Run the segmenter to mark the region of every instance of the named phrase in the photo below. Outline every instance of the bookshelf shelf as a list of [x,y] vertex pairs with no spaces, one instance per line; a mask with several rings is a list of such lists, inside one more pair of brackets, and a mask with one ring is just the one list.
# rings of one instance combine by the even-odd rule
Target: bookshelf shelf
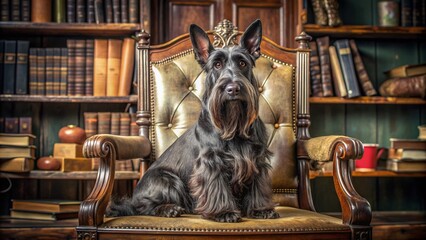
[[375,38],[398,39],[422,39],[426,38],[426,27],[385,27],[362,25],[347,25],[336,27],[321,26],[314,24],[304,24],[304,31],[310,35],[315,36],[319,36],[328,35],[333,37],[356,38]]
[[[352,173],[352,177],[426,177],[426,172],[396,172],[384,170],[379,170],[375,171],[353,171]],[[313,179],[317,177],[333,177],[332,172],[311,171],[310,172],[310,178]]]
[[12,22],[0,22],[0,34],[3,35],[38,35],[49,36],[67,35],[90,36],[94,36],[98,37],[101,36],[116,37],[126,35],[131,35],[133,34],[141,29],[139,24],[121,23],[96,24],[84,23],[55,23],[51,22],[45,23],[21,22]]
[[370,97],[362,96],[364,97],[351,98],[351,99],[336,97],[310,97],[310,103],[315,104],[375,104],[382,105],[386,104],[405,105],[426,105],[426,100],[419,98],[407,98],[385,97]]
[[121,97],[107,97],[85,96],[51,96],[29,95],[0,95],[0,101],[5,102],[52,102],[59,103],[57,102],[68,103],[137,103],[137,96],[133,95]]
[[[49,171],[34,170],[27,173],[8,173],[4,172],[0,173],[0,177],[4,178],[6,177],[12,179],[29,179],[42,180],[40,179],[49,180],[57,179],[68,180],[92,180],[96,179],[97,171],[75,171],[71,172]],[[140,176],[139,177],[139,172],[135,171],[115,171],[115,179],[120,180],[138,180]]]

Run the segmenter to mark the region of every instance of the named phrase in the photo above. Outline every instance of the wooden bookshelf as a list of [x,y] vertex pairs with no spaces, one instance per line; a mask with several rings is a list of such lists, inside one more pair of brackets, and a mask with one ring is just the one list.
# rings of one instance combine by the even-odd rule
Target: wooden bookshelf
[[[50,180],[92,180],[96,179],[98,171],[75,171],[71,172],[49,171],[34,170],[27,173],[11,173],[1,172],[0,175],[1,178],[19,179]],[[135,171],[115,171],[115,180],[138,180],[140,176],[139,172]]]
[[361,97],[353,98],[347,99],[349,98],[333,97],[310,97],[310,103],[317,104],[397,104],[404,105],[402,104],[409,105],[426,105],[426,100],[419,98],[408,98],[386,97],[368,97],[365,96]]
[[68,103],[137,103],[137,96],[133,95],[121,97],[107,97],[85,96],[53,96],[31,95],[0,95],[0,101],[5,102],[41,102],[39,103],[48,102],[52,102],[59,103],[57,102]]
[[[378,170],[374,171],[353,171],[352,173],[352,177],[426,177],[426,172],[396,172],[384,170]],[[326,172],[318,171],[310,171],[310,178],[313,179],[317,177],[332,177],[333,175],[331,171]]]

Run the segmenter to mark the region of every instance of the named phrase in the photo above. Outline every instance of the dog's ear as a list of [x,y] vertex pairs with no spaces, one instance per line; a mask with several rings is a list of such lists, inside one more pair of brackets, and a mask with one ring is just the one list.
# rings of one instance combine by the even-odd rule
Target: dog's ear
[[240,46],[247,49],[250,54],[256,59],[260,57],[260,47],[262,36],[262,28],[261,21],[258,19],[253,22],[246,30],[241,38],[240,42]]
[[190,29],[190,36],[195,55],[196,59],[202,66],[205,65],[210,54],[214,49],[205,31],[198,26],[194,24],[191,24]]

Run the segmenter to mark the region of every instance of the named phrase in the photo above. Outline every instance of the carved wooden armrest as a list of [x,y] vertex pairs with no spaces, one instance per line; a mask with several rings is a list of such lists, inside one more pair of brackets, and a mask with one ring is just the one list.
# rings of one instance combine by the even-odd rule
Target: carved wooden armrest
[[81,203],[79,214],[79,227],[95,227],[103,223],[105,210],[109,201],[113,189],[115,169],[115,160],[123,160],[147,157],[151,151],[151,145],[149,141],[146,137],[138,136],[120,136],[104,134],[100,134],[91,137],[86,140],[83,147],[83,153],[85,157],[92,158],[100,158],[98,173],[93,190],[85,200]]
[[301,142],[304,153],[313,161],[323,162],[328,161],[333,161],[333,178],[334,184],[342,209],[342,219],[344,224],[363,226],[369,226],[371,221],[371,208],[369,202],[358,194],[352,185],[351,176],[351,170],[349,165],[350,159],[354,160],[363,156],[363,147],[362,142],[356,139],[344,136],[326,136],[313,138]]

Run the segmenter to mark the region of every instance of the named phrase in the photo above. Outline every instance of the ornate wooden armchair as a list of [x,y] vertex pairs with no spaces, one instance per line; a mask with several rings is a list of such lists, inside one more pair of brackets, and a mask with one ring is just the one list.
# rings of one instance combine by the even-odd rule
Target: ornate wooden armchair
[[[186,215],[176,218],[166,218],[146,216],[131,216],[105,219],[104,214],[112,192],[115,160],[141,158],[141,174],[147,169],[149,162],[154,160],[195,122],[201,108],[200,98],[204,90],[203,86],[204,74],[195,59],[188,33],[162,45],[154,46],[149,45],[149,34],[143,31],[139,35],[137,60],[138,78],[138,102],[137,123],[140,128],[140,136],[127,137],[110,135],[96,135],[85,141],[84,154],[88,157],[96,157],[101,159],[95,186],[88,198],[82,203],[79,214],[78,239],[197,239],[204,237],[211,239],[239,238],[256,239],[371,239],[371,211],[369,203],[356,192],[351,183],[349,164],[349,160],[359,158],[363,153],[362,143],[358,140],[343,136],[331,136],[311,138],[308,131],[310,123],[309,102],[309,55],[308,42],[311,38],[303,33],[296,38],[299,47],[295,49],[282,48],[264,36],[261,47],[262,56],[257,60],[254,72],[259,83],[261,96],[260,107],[260,116],[266,125],[269,136],[269,149],[273,152],[272,165],[274,200],[281,217],[277,219],[262,220],[244,219],[239,223],[219,223],[203,219],[197,215]],[[309,170],[312,161],[333,161],[333,179],[342,209],[342,220],[315,212],[310,191]],[[208,33],[217,48],[235,44],[240,34],[229,21],[225,20]]]

